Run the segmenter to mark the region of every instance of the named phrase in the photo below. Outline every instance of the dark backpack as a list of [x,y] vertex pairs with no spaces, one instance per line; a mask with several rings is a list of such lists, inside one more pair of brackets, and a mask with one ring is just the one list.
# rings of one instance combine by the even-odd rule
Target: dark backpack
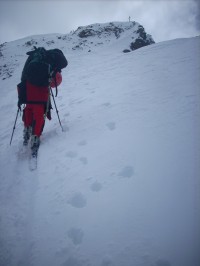
[[56,48],[57,49],[53,49],[47,50],[47,55],[48,61],[53,69],[57,71],[54,72],[61,72],[61,69],[65,68],[68,64],[68,63],[62,51],[61,50]]
[[37,48],[35,46],[33,51],[27,52],[27,55],[29,55],[28,59],[27,59],[22,72],[21,81],[23,81],[27,80],[34,85],[39,86],[48,86],[49,84],[49,78],[53,76],[57,71],[61,72],[61,69],[65,68],[68,64],[67,60],[61,50],[57,49],[46,50],[45,48],[41,47]]
[[[20,107],[22,103],[23,104],[27,104],[26,89],[26,82],[27,80],[34,85],[39,86],[48,86],[49,84],[49,78],[51,77],[55,77],[56,72],[61,72],[61,69],[65,68],[68,64],[67,60],[61,50],[57,49],[46,50],[45,48],[41,47],[38,48],[34,47],[34,50],[26,53],[29,55],[29,56],[26,61],[22,72],[21,81],[17,86],[18,92],[18,107]],[[57,86],[56,88],[56,96],[57,94]]]

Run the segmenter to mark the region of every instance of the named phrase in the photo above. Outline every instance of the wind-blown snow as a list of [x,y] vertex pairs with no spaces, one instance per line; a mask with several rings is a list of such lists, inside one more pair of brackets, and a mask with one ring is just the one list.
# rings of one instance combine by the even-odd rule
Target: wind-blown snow
[[[11,77],[0,81],[1,92],[0,103],[1,114],[0,163],[1,174],[0,185],[0,266],[124,266],[200,266],[199,249],[200,245],[200,211],[199,204],[200,186],[199,181],[200,137],[200,74],[200,38],[179,39],[151,45],[127,54],[122,53],[116,42],[108,46],[104,46],[89,53],[85,51],[75,51],[62,47],[69,62],[68,67],[63,70],[63,82],[59,89],[59,94],[56,100],[61,120],[65,131],[61,131],[54,107],[52,121],[47,121],[41,140],[37,171],[29,172],[27,153],[21,153],[23,125],[20,117],[17,124],[11,148],[9,143],[17,108],[17,98],[16,85],[20,79],[22,68],[26,58],[25,53],[29,48],[23,47],[24,40],[9,43],[9,49],[3,51],[5,63],[12,65],[14,69]],[[59,40],[55,38],[53,46],[61,48]]]

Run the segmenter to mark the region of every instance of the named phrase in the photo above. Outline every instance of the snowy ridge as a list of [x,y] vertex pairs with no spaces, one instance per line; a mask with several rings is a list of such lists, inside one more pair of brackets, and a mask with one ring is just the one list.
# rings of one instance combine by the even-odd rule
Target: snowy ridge
[[[96,42],[95,46],[99,44],[103,45],[103,44],[111,42],[115,42],[119,43],[119,39],[123,39],[123,46],[124,44],[124,39],[126,39],[127,46],[124,46],[124,48],[128,48],[132,50],[134,50],[143,46],[144,46],[155,43],[151,35],[147,34],[146,33],[143,27],[139,23],[135,22],[126,22],[128,23],[122,22],[111,22],[109,23],[99,24],[95,24],[84,27],[80,27],[72,34],[75,34],[86,42],[90,44],[94,44],[92,40],[93,40],[95,36],[97,40],[101,40],[103,42]],[[136,42],[136,41],[140,41],[142,45],[137,47]],[[89,42],[88,41],[84,39],[86,38],[90,37]]]
[[75,31],[68,34],[52,34],[31,36],[13,42],[5,43],[0,45],[0,79],[4,80],[12,76],[16,68],[21,67],[21,60],[27,59],[26,52],[32,50],[34,46],[42,46],[47,49],[51,49],[59,47],[64,52],[67,54],[71,54],[73,52],[79,52],[83,53],[88,52],[95,52],[100,50],[98,49],[108,49],[109,46],[112,50],[113,45],[117,44],[119,52],[126,51],[130,51],[154,43],[154,41],[150,35],[146,33],[142,25],[136,22],[110,22],[112,23],[96,24],[80,27]]
[[[19,80],[25,59],[25,52],[31,48],[22,45],[27,39],[6,44],[2,49],[4,64],[13,66],[12,76],[0,81],[1,94],[5,96],[0,98],[1,121],[0,128],[0,248],[0,266],[9,266],[129,266],[198,266],[200,261],[199,254],[199,224],[200,220],[199,197],[200,122],[199,101],[200,37],[187,39],[180,39],[151,45],[126,54],[119,47],[127,45],[127,39],[118,39],[106,48],[98,48],[93,53],[75,51],[61,44],[61,39],[55,38],[51,47],[63,48],[70,65],[63,72],[63,81],[56,101],[65,133],[60,129],[54,109],[52,113],[53,119],[46,122],[45,129],[41,139],[37,171],[29,172],[27,158],[28,151],[21,152],[23,123],[19,117],[12,146],[8,146],[17,108],[17,99],[16,85]],[[39,46],[43,46],[42,36],[33,38]]]

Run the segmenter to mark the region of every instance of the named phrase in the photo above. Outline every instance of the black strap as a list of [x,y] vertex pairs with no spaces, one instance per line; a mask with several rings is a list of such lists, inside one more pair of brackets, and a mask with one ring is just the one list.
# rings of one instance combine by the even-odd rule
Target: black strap
[[26,104],[46,104],[48,102],[46,101],[26,101]]

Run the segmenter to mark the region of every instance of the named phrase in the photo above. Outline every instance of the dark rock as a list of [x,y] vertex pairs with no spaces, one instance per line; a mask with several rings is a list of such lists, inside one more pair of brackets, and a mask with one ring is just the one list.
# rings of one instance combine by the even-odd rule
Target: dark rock
[[48,46],[52,44],[54,44],[54,40],[50,40],[52,41],[47,41],[46,43]]
[[[99,37],[100,37],[102,33],[109,35],[111,35],[113,32],[117,39],[118,38],[120,37],[120,33],[124,31],[123,29],[114,25],[114,23],[108,23],[110,24],[104,27],[101,27],[101,25],[99,25],[99,29],[95,31],[94,29],[93,31],[93,27],[92,25],[82,30],[78,33],[78,36],[81,38],[85,38],[97,35]],[[77,31],[83,28],[84,27],[79,27],[77,30]]]
[[[132,39],[132,42],[127,43],[127,49],[124,49],[123,52],[126,53],[151,44],[155,43],[151,36],[145,32],[145,30],[143,26],[135,22],[129,23],[130,24],[124,23],[119,23],[109,22],[111,23],[89,25],[89,26],[84,27],[78,27],[78,28],[75,32],[79,38],[85,38],[85,41],[89,41],[86,39],[89,37],[97,37],[102,40],[105,38],[106,42],[108,42],[111,40],[107,37],[116,37],[116,39],[120,38],[123,34],[127,30],[133,29],[131,38],[131,34],[129,39],[133,38]],[[102,43],[96,43],[95,46],[96,46]],[[90,41],[90,45],[94,43]],[[81,43],[78,45],[82,45]]]
[[136,39],[135,41],[130,44],[130,46],[131,50],[135,50],[142,47],[147,45],[145,41],[142,39]]
[[136,32],[139,35],[138,38],[133,41],[130,45],[131,50],[135,50],[142,47],[155,43],[153,39],[152,39],[150,35],[146,36],[148,35],[146,33],[143,26],[139,25],[139,26]]
[[131,52],[129,49],[124,49],[123,52],[126,53]]
[[95,34],[96,34],[94,30],[90,29],[86,29],[84,30],[83,30],[77,35],[81,38],[86,38],[90,36],[95,36]]
[[135,41],[130,44],[130,46],[131,50],[135,50],[142,47],[149,45],[154,43],[154,41],[150,40],[146,40],[139,38],[138,37]]
[[115,35],[117,39],[118,38],[120,37],[120,33],[124,31],[123,29],[116,26],[115,27],[113,23],[110,23],[111,26],[106,27],[104,28],[105,32],[112,33],[112,31]]
[[30,47],[28,46],[36,45],[38,43],[32,39],[32,40],[26,42],[25,45],[25,46]]
[[146,32],[145,31],[143,27],[143,26],[140,25],[138,28],[137,33],[139,33],[139,35],[142,39],[146,40],[147,38]]

